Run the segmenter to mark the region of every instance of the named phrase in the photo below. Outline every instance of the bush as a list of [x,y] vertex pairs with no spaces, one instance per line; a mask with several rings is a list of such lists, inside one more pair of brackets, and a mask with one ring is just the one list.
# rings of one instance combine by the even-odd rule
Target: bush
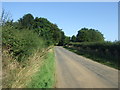
[[38,35],[32,31],[28,30],[19,30],[15,29],[12,27],[8,26],[4,26],[2,30],[3,36],[2,34],[3,38],[3,42],[2,40],[3,47],[8,49],[11,54],[12,54],[14,58],[16,58],[19,62],[24,60],[28,58],[28,57],[34,53],[34,51],[39,50],[43,50],[41,49],[45,47],[44,44],[44,40],[43,42],[42,38],[38,37]]

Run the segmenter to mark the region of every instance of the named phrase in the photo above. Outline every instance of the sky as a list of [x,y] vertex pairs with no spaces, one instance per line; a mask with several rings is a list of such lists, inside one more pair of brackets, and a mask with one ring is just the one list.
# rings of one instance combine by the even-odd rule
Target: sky
[[3,2],[2,5],[6,12],[9,12],[11,15],[13,20],[16,21],[24,15],[28,13],[30,13],[35,17],[42,17],[46,18],[53,23],[57,24],[59,28],[63,30],[65,33],[65,35],[69,36],[76,35],[79,29],[80,30],[82,28],[86,27],[86,28],[99,30],[103,35],[104,33],[105,40],[109,41],[113,41],[118,40],[118,3],[116,2],[33,2]]

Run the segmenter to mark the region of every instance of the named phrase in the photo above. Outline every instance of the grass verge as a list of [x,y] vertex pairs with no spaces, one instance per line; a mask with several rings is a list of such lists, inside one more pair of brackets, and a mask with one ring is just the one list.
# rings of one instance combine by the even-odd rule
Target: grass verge
[[81,55],[87,58],[89,58],[95,61],[108,66],[116,69],[120,70],[120,68],[118,67],[119,66],[114,63],[109,61],[107,61],[103,58],[98,57],[90,55],[91,54],[83,53],[81,52],[76,49],[65,47],[63,48],[67,48],[66,49],[73,52],[79,55]]
[[42,66],[40,67],[38,72],[32,77],[31,81],[27,86],[27,88],[53,88],[55,84],[55,63],[54,59],[55,61],[54,56],[55,58],[53,49],[50,49],[49,51],[44,58],[44,62]]

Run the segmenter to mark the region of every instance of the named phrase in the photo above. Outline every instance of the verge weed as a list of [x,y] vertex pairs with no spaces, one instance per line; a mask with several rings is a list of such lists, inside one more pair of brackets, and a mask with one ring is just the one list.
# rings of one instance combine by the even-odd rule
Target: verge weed
[[55,84],[55,63],[54,59],[55,61],[54,56],[55,58],[53,50],[52,50],[48,52],[44,58],[44,63],[40,68],[38,72],[33,76],[31,81],[27,86],[27,88],[53,88]]

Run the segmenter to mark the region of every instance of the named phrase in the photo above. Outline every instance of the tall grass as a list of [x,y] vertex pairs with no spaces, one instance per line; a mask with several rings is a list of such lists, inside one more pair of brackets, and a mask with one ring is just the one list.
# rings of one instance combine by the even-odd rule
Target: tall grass
[[54,53],[55,52],[51,51],[49,52],[48,52],[46,56],[44,58],[44,62],[42,66],[43,67],[40,67],[38,72],[33,76],[31,82],[26,86],[29,88],[53,88],[55,84],[55,63],[54,59],[55,55],[54,57]]

